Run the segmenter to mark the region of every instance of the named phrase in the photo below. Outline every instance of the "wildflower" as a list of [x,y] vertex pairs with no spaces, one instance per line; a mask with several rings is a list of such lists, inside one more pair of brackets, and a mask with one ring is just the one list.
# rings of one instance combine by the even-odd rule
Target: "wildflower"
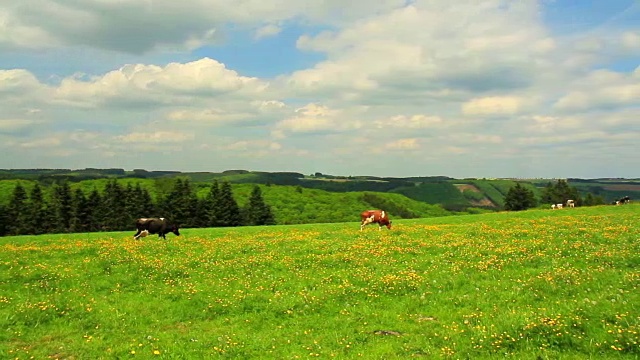
[[159,355],[160,353],[160,351],[158,350],[154,350],[153,353],[155,355]]

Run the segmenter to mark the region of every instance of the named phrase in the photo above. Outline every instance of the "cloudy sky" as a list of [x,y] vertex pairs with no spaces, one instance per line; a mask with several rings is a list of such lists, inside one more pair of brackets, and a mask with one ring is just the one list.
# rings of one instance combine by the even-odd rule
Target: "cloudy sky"
[[115,167],[129,169],[200,171],[246,170],[316,172],[338,175],[492,177],[640,177],[640,0],[583,1],[579,0],[349,0],[19,0],[0,3],[0,168],[62,168]]

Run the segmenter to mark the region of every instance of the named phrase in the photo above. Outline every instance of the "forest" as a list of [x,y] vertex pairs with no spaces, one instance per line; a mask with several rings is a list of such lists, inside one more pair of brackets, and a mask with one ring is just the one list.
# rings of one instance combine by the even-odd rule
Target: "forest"
[[255,185],[247,202],[243,207],[239,206],[233,195],[230,183],[213,181],[204,197],[198,197],[189,180],[177,178],[172,189],[167,195],[154,200],[146,189],[139,184],[122,186],[117,180],[109,180],[101,193],[96,187],[88,195],[79,187],[72,191],[69,182],[53,183],[47,197],[38,182],[28,192],[20,183],[16,184],[8,203],[0,208],[0,235],[20,235],[50,233],[111,231],[130,230],[138,217],[166,217],[183,227],[191,228],[206,227],[224,227],[248,225],[274,225],[275,221],[270,207],[264,202],[260,187]]

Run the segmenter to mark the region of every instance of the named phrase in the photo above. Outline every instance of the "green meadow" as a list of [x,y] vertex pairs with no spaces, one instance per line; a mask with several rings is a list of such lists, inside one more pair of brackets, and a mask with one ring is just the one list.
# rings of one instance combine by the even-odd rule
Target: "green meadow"
[[359,232],[359,223],[348,223],[181,230],[182,236],[167,235],[167,242],[152,236],[134,242],[133,232],[44,235],[0,238],[0,358],[7,359],[216,359],[296,359],[321,358],[352,359],[439,358],[464,359],[503,358],[528,359],[640,358],[640,204],[553,210],[535,210],[394,221],[392,231],[370,226]]

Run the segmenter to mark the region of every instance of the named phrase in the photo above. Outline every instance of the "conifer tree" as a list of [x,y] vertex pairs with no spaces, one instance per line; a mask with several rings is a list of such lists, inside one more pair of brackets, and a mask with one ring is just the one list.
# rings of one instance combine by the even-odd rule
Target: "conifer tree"
[[527,209],[536,206],[535,196],[532,190],[526,188],[519,183],[516,183],[514,187],[510,188],[505,198],[505,204],[504,206],[506,210],[518,211]]
[[234,199],[231,186],[229,182],[226,181],[222,183],[220,189],[219,204],[219,212],[216,216],[220,222],[220,226],[227,227],[239,226],[242,222],[242,219],[239,207],[235,199]]
[[101,211],[103,215],[102,220],[103,226],[105,230],[110,231],[123,230],[131,227],[131,224],[127,224],[127,217],[125,205],[125,192],[121,185],[115,180],[110,180],[106,186],[102,198],[102,204]]
[[554,184],[550,182],[545,187],[542,192],[541,198],[541,202],[548,204],[564,204],[567,200],[571,199],[575,201],[578,206],[582,205],[582,200],[580,197],[578,190],[574,187],[569,185],[567,181],[560,179]]
[[248,202],[243,209],[244,217],[244,225],[274,225],[275,223],[274,217],[270,206],[265,203],[263,198],[261,188],[256,184],[253,189]]
[[0,236],[6,236],[8,231],[7,226],[7,219],[6,208],[4,205],[0,204]]
[[214,180],[211,185],[209,192],[204,199],[203,204],[203,211],[206,213],[207,223],[206,227],[217,227],[222,225],[218,216],[222,211],[220,199],[220,189],[218,181]]
[[194,220],[197,215],[198,200],[191,186],[189,179],[176,178],[174,186],[172,190],[165,199],[162,207],[166,215],[162,216],[169,218],[172,222],[181,226],[182,227],[194,227]]
[[103,206],[102,201],[102,197],[99,192],[95,187],[89,195],[87,199],[87,231],[91,232],[102,231],[104,218],[102,215],[102,210]]
[[37,182],[32,189],[29,196],[29,206],[27,223],[29,224],[30,233],[37,234],[45,233],[49,226],[46,222],[48,219],[46,210],[47,208],[47,203],[45,202],[42,189]]
[[137,198],[137,194],[132,184],[129,182],[123,190],[124,194],[124,203],[126,218],[126,224],[133,224],[136,218],[140,217],[138,209],[140,205]]
[[51,198],[47,211],[50,219],[48,232],[59,233],[68,232],[70,229],[72,210],[72,194],[69,185],[65,180],[61,183],[54,183],[52,189]]
[[11,197],[7,206],[6,213],[7,219],[11,220],[7,225],[7,231],[9,235],[23,235],[29,233],[27,222],[29,213],[28,209],[27,194],[25,188],[18,182],[14,187]]
[[147,189],[142,188],[138,183],[135,188],[136,198],[139,204],[138,212],[135,218],[146,217],[153,217],[156,212],[154,203],[152,198]]
[[71,232],[84,232],[89,231],[89,220],[90,210],[88,205],[88,201],[83,191],[78,187],[73,193],[73,201],[71,221]]

